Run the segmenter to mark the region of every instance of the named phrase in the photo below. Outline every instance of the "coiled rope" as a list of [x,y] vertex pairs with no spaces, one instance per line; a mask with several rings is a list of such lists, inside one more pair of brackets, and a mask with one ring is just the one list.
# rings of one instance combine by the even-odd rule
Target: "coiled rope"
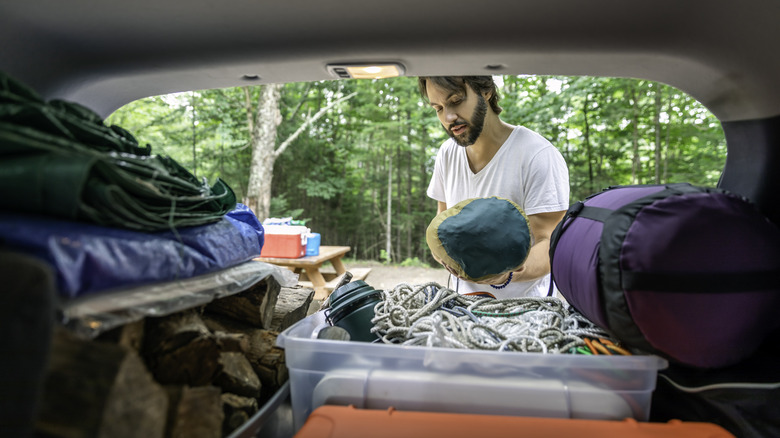
[[506,299],[461,295],[450,289],[433,282],[414,286],[399,284],[392,290],[383,290],[384,300],[376,304],[372,332],[380,336],[384,343],[489,350],[546,353],[571,353],[584,352],[581,347],[589,347],[587,338],[600,339],[617,344],[612,336],[571,308],[567,309],[563,301],[554,297],[537,297]]

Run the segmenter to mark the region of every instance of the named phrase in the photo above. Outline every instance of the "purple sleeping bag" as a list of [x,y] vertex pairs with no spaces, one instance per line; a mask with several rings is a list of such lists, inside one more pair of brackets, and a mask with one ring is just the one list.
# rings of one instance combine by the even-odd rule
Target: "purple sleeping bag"
[[780,230],[743,198],[720,189],[694,187],[688,184],[612,187],[572,206],[553,234],[550,251],[552,274],[557,287],[568,302],[589,319],[612,332],[627,345],[658,354],[678,363],[703,368],[722,367],[736,363],[751,354],[768,334],[780,326]]

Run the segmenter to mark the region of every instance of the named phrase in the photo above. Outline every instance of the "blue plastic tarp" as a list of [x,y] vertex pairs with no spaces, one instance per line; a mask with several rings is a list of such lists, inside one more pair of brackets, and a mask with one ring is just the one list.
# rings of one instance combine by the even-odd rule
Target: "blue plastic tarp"
[[239,203],[236,208],[223,217],[220,221],[206,225],[149,233],[100,226],[86,223],[58,220],[47,217],[0,213],[0,247],[36,256],[51,264],[56,272],[59,293],[64,298],[75,298],[98,292],[189,278],[233,266],[259,256],[264,240],[263,227],[248,207]]

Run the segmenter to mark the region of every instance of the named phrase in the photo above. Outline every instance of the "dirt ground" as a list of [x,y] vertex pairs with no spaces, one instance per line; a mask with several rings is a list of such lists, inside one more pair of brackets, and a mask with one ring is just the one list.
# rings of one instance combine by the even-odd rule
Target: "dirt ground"
[[[433,281],[438,283],[446,287],[449,275],[445,269],[441,268],[405,267],[384,265],[379,262],[367,262],[356,261],[352,262],[345,262],[348,271],[350,267],[371,267],[371,272],[364,280],[367,284],[377,289],[393,289],[397,284],[406,282],[412,285],[425,283]],[[566,300],[559,292],[555,296],[565,302]]]
[[[370,261],[351,261],[345,260],[344,262],[348,272],[350,268],[371,268],[371,271],[364,280],[367,284],[377,290],[392,289],[400,283],[407,283],[412,285],[425,283],[433,281],[445,286],[449,275],[445,269],[441,268],[408,267],[392,266],[382,265],[382,263]],[[313,313],[321,309],[322,301],[318,300],[314,300],[309,307],[308,314]]]
[[448,272],[442,268],[386,266],[378,262],[366,262],[356,261],[354,262],[344,262],[348,271],[350,267],[371,268],[371,271],[364,281],[375,289],[393,289],[398,283],[419,284],[433,281],[445,286],[447,285]]
[[[433,281],[446,287],[449,274],[445,269],[441,268],[408,267],[392,266],[382,265],[382,263],[370,261],[345,261],[345,265],[348,271],[351,268],[371,268],[371,271],[364,280],[368,285],[378,290],[392,289],[400,283],[407,283],[412,285],[421,284]],[[310,305],[309,314],[319,310],[322,303],[321,301],[316,300]],[[565,300],[560,294],[556,294],[559,299]]]

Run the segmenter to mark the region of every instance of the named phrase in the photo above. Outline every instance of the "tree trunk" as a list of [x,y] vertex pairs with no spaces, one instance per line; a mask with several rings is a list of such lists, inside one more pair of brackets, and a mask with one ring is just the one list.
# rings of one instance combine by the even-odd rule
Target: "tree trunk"
[[[401,206],[404,198],[403,195],[402,185],[403,179],[402,173],[400,142],[397,142],[394,158],[397,164],[396,169],[396,194],[397,192],[396,201],[396,213],[400,215],[401,211]],[[403,256],[401,252],[402,244],[401,240],[403,228],[403,220],[396,220],[396,227],[395,252],[393,259],[399,261],[403,260]],[[399,137],[403,139],[403,135],[399,130]]]
[[277,129],[282,120],[280,108],[282,84],[262,85],[256,113],[253,110],[249,89],[244,86],[245,101],[252,153],[248,186],[244,202],[255,214],[261,222],[269,216],[272,191],[273,168],[276,160],[297,137],[309,126],[321,117],[332,107],[343,101],[353,97],[356,93],[337,99],[318,111],[314,116],[306,118],[299,128],[277,147],[276,143]]
[[412,165],[413,153],[410,149],[407,154],[406,167],[406,176],[407,184],[406,191],[407,195],[406,210],[407,215],[406,224],[406,239],[407,253],[406,257],[410,259],[413,257],[412,233],[413,227],[412,205],[413,201],[412,196],[413,191],[412,186]]
[[391,227],[392,221],[391,219],[392,215],[392,172],[393,168],[392,157],[387,156],[389,165],[388,170],[387,199],[386,235],[386,242],[387,262],[392,263],[392,231]]
[[[437,203],[427,196],[427,188],[431,177],[426,166],[427,156],[425,146],[421,146],[418,161],[420,175],[426,176],[420,179],[419,188],[419,195],[417,201],[417,211],[426,211]],[[432,219],[436,211],[434,208],[432,216],[426,220],[422,221],[419,225],[418,235],[424,236],[427,228],[428,221]],[[425,260],[429,258],[429,248],[425,245],[418,245],[421,260]],[[420,132],[420,145],[431,143],[426,131]]]
[[659,184],[661,179],[661,128],[660,115],[662,108],[662,104],[660,84],[656,84],[655,96],[655,111],[654,116],[655,138],[655,152],[654,156],[655,166],[655,184]]
[[[380,224],[384,221],[379,203],[378,185],[374,185],[371,189],[371,208],[375,215],[379,224]],[[379,233],[373,233],[373,235],[369,235],[370,244],[366,246],[370,258],[376,258],[376,252],[375,247],[380,247],[381,244],[378,239],[377,234]],[[376,160],[371,160],[369,164],[369,175],[378,175],[380,171],[375,163]]]
[[197,177],[197,169],[198,165],[197,158],[197,116],[196,101],[194,92],[190,92],[190,104],[192,108],[191,128],[192,130],[192,154],[193,162],[192,167],[193,171],[193,175]]
[[639,135],[638,130],[639,118],[638,99],[636,89],[632,86],[630,89],[630,97],[632,104],[632,126],[633,128],[632,135],[632,184],[639,184],[639,176],[641,163],[639,153]]
[[589,192],[593,193],[595,189],[594,181],[593,164],[593,156],[592,146],[590,140],[590,135],[588,115],[589,96],[587,96],[583,104],[584,132],[584,139],[587,152],[588,170]]
[[663,180],[665,184],[668,180],[668,165],[669,159],[670,129],[672,125],[672,118],[673,112],[671,109],[672,104],[671,101],[671,95],[669,98],[669,115],[667,123],[667,128],[665,131],[665,139],[663,159]]
[[[262,86],[255,116],[248,114],[248,118],[254,122],[250,124],[250,140],[252,149],[249,179],[245,203],[256,215],[261,222],[269,216],[274,162],[276,158],[275,154],[277,129],[281,119],[279,104],[282,84],[270,84]],[[248,92],[245,92],[247,111],[251,110],[251,103]]]

